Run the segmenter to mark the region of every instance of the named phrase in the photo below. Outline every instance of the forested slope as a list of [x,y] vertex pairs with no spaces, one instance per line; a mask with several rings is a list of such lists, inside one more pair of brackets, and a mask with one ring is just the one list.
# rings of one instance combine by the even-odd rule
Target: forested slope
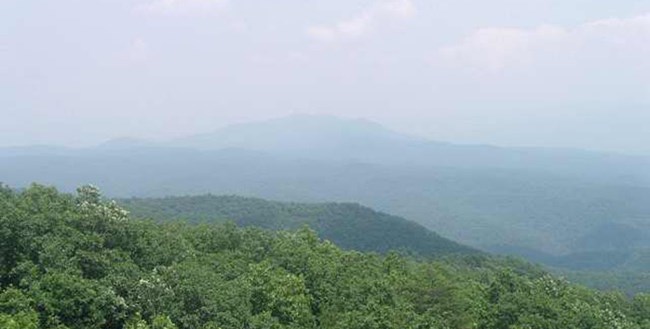
[[[155,198],[134,198],[118,200],[120,204],[132,212],[132,216],[160,221],[183,220],[195,223],[204,222],[221,223],[229,219],[241,226],[252,226],[275,230],[299,228],[306,224],[321,236],[346,249],[384,253],[389,250],[397,250],[411,254],[430,258],[450,254],[471,254],[477,251],[443,238],[421,226],[400,217],[388,215],[356,204],[342,203],[325,203],[321,204],[274,202],[261,199],[230,196],[201,195],[194,196]],[[505,248],[495,248],[496,253],[518,255],[534,262],[544,264],[552,271],[568,278],[572,281],[602,290],[620,290],[629,295],[650,291],[650,251],[628,248],[619,244],[635,242],[631,235],[618,229],[599,236],[601,248],[612,248],[599,251],[581,252],[558,256],[533,250]],[[620,248],[614,248],[618,243]]]
[[113,203],[103,202],[97,190],[90,187],[81,188],[77,195],[60,194],[53,188],[33,186],[21,192],[0,188],[0,327],[9,329],[50,328],[64,329],[107,328],[220,328],[224,329],[257,328],[454,328],[501,329],[505,328],[568,329],[650,328],[650,295],[640,295],[630,300],[619,294],[604,294],[582,288],[520,265],[514,266],[482,256],[469,256],[444,261],[418,262],[393,254],[382,256],[342,250],[332,244],[319,240],[313,232],[303,229],[291,232],[274,232],[224,225],[161,224],[130,219],[125,211]]
[[[208,152],[172,149],[133,149],[129,150],[80,152],[69,155],[0,157],[0,180],[13,186],[24,187],[34,181],[45,182],[70,193],[79,185],[93,183],[101,187],[112,197],[163,197],[169,195],[234,194],[284,201],[315,202],[355,202],[412,220],[444,236],[471,246],[493,250],[509,249],[517,254],[526,249],[556,255],[587,251],[599,251],[603,241],[616,242],[607,249],[623,247],[650,248],[650,187],[597,183],[576,178],[545,173],[492,168],[476,169],[441,167],[407,167],[352,163],[333,163],[284,158],[260,153],[232,150]],[[629,232],[622,241],[613,239],[611,226],[618,227],[617,231]]]
[[470,254],[478,251],[444,238],[420,225],[402,218],[375,211],[357,204],[347,203],[323,203],[319,204],[274,202],[261,199],[230,196],[203,195],[203,196],[170,197],[155,199],[132,198],[119,200],[120,204],[130,211],[134,217],[151,219],[159,221],[186,220],[195,223],[234,221],[238,226],[252,226],[275,230],[296,229],[306,225],[315,230],[322,238],[330,240],[340,247],[361,251],[373,251],[382,253],[392,250],[400,250],[428,257],[455,253]]

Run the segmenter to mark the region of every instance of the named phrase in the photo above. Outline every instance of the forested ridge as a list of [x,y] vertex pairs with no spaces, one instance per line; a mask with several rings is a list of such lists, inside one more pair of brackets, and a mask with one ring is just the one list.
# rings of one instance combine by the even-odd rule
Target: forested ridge
[[222,223],[226,221],[233,221],[239,226],[251,226],[274,230],[294,230],[306,225],[315,230],[321,238],[329,240],[341,248],[362,251],[373,251],[383,253],[392,250],[396,250],[425,257],[433,257],[452,254],[472,254],[480,251],[442,237],[418,224],[400,217],[390,215],[353,203],[313,203],[277,202],[260,199],[229,195],[225,196],[208,195],[197,196],[169,197],[159,199],[151,198],[134,198],[117,200],[119,204],[129,210],[133,217],[160,221],[185,220],[192,223]]
[[[222,223],[230,219],[240,226],[252,226],[275,230],[294,229],[307,225],[316,231],[320,237],[331,241],[345,249],[382,252],[393,250],[419,257],[433,258],[451,254],[471,254],[479,251],[444,238],[420,225],[400,217],[378,212],[358,204],[346,203],[309,203],[269,201],[262,199],[230,195],[222,196],[206,195],[154,198],[140,198],[118,199],[119,204],[129,210],[133,217],[165,221],[183,220],[194,223]],[[602,251],[594,251],[557,256],[519,248],[503,248],[496,251],[505,254],[525,254],[527,259],[544,264],[553,272],[566,277],[572,281],[602,290],[620,290],[629,295],[650,291],[650,277],[648,273],[650,262],[649,251],[622,248]],[[638,239],[638,234],[629,235],[627,227],[624,231],[615,228],[597,237],[601,248],[606,248],[620,241]]]
[[130,218],[128,212],[112,202],[104,201],[96,188],[88,186],[79,189],[76,195],[60,193],[53,188],[35,185],[22,191],[0,188],[0,328],[71,328],[207,328],[424,328],[493,329],[650,328],[650,295],[640,294],[631,299],[619,293],[602,293],[568,283],[526,264],[479,255],[456,256],[432,261],[418,261],[393,253],[384,255],[343,250],[331,243],[319,239],[315,232],[305,228],[275,232],[252,227],[239,228],[232,224],[187,224],[176,222],[158,223]]

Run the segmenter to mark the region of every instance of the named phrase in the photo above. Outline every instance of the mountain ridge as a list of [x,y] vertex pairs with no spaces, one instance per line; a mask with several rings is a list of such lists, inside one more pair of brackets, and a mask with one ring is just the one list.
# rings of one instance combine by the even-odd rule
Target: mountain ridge
[[244,197],[233,195],[207,195],[154,198],[135,198],[118,200],[119,204],[129,210],[134,217],[152,219],[160,221],[186,220],[192,223],[211,223],[231,220],[240,226],[251,226],[276,230],[292,230],[306,225],[318,232],[321,237],[347,249],[385,253],[392,250],[400,250],[426,257],[439,256],[450,254],[481,254],[477,250],[447,239],[414,222],[365,207],[357,203],[304,203],[271,201],[258,198]]

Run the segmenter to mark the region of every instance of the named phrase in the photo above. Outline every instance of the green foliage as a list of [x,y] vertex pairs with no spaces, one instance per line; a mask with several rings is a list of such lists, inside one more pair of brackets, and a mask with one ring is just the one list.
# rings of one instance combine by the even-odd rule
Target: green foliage
[[0,313],[0,328],[7,329],[38,329],[38,314],[35,312],[24,313],[22,312],[15,314],[4,314]]
[[[474,254],[476,251],[445,239],[419,225],[402,218],[385,214],[354,204],[331,203],[319,204],[273,202],[260,199],[231,196],[202,195],[198,196],[156,198],[134,198],[120,200],[120,204],[129,209],[135,217],[167,221],[182,219],[192,223],[222,223],[227,220],[233,220],[237,225],[260,227],[274,230],[293,229],[306,225],[318,232],[319,236],[331,241],[342,248],[383,253],[393,250],[428,258],[452,254]],[[595,241],[603,247],[605,242],[612,243],[611,250],[587,251],[558,256],[518,247],[491,248],[498,253],[524,255],[527,259],[552,267],[575,282],[603,290],[620,289],[631,295],[650,290],[650,250],[634,249],[615,249],[625,240],[630,242],[642,232],[630,226],[609,224],[598,228],[599,234],[592,235],[581,244]],[[446,203],[457,201],[447,199]]]
[[130,220],[124,211],[113,203],[103,201],[95,187],[82,188],[76,196],[61,194],[52,188],[33,186],[21,192],[3,190],[0,194],[0,229],[1,239],[0,306],[0,328],[115,329],[235,329],[246,328],[297,329],[301,328],[380,329],[401,328],[526,329],[646,329],[650,328],[650,299],[646,294],[629,299],[620,294],[595,292],[552,277],[527,264],[512,260],[499,261],[479,254],[458,258],[450,256],[433,261],[417,261],[394,252],[383,255],[342,250],[306,228],[290,231],[265,231],[254,227],[238,228],[231,224],[196,225]]
[[451,254],[472,254],[478,251],[444,238],[415,223],[402,218],[375,211],[357,204],[341,203],[327,203],[321,204],[273,202],[260,199],[231,196],[222,196],[205,195],[184,197],[168,197],[160,199],[144,199],[134,198],[121,200],[120,204],[130,210],[133,216],[164,221],[183,219],[193,223],[222,223],[226,221],[233,221],[240,226],[252,226],[275,230],[297,229],[305,225],[315,230],[321,238],[329,240],[344,248],[362,251],[373,251],[383,253],[393,250],[401,250],[405,252],[429,257]]

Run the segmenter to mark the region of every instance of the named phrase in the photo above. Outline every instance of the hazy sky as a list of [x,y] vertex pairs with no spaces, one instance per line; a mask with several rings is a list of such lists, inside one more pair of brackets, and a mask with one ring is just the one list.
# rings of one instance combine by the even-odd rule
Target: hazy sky
[[309,113],[368,118],[402,131],[454,142],[591,148],[650,154],[650,0],[363,0],[55,0],[1,0],[0,5],[0,145],[49,144],[87,145],[114,137],[128,136],[160,139],[213,130],[230,123],[270,118],[295,113]]

